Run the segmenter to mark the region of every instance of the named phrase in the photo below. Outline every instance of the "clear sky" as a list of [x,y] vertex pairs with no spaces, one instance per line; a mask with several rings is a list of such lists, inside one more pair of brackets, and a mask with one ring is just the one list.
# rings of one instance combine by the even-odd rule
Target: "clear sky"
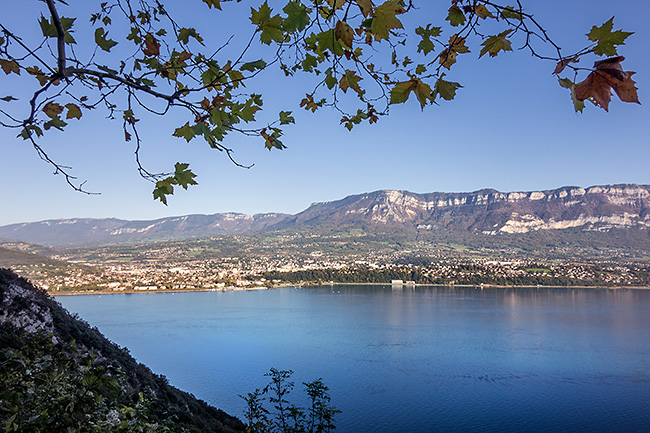
[[[650,4],[645,0],[602,1],[598,0],[551,1],[525,0],[523,6],[548,28],[550,35],[569,53],[586,45],[586,34],[594,24],[599,25],[615,15],[615,28],[636,32],[618,52],[626,57],[623,68],[634,71],[642,105],[623,103],[614,96],[608,113],[589,104],[583,114],[575,114],[567,90],[560,87],[552,73],[555,64],[534,59],[526,52],[516,50],[494,58],[478,58],[478,47],[461,57],[447,77],[462,84],[455,100],[421,110],[415,100],[391,108],[390,116],[381,118],[377,125],[363,125],[350,132],[338,124],[339,115],[327,109],[312,115],[297,107],[300,99],[310,88],[308,79],[285,79],[273,73],[253,86],[265,94],[265,108],[274,114],[281,109],[292,109],[297,123],[285,129],[286,150],[268,152],[260,141],[232,135],[224,144],[235,149],[239,162],[256,164],[250,171],[235,167],[225,157],[197,139],[189,143],[170,136],[177,124],[172,119],[144,118],[139,127],[144,140],[143,163],[154,171],[167,170],[177,161],[189,162],[198,176],[199,186],[177,191],[166,206],[152,200],[152,185],[138,176],[133,158],[133,144],[124,142],[120,121],[107,121],[100,114],[87,116],[61,133],[51,134],[42,144],[56,161],[74,167],[73,173],[86,182],[87,189],[102,193],[92,197],[72,191],[61,176],[53,176],[51,167],[41,161],[27,142],[15,138],[16,132],[0,129],[0,164],[5,182],[0,192],[0,225],[49,219],[82,217],[136,219],[150,219],[195,213],[240,212],[245,213],[276,212],[297,213],[316,201],[332,201],[349,195],[382,189],[397,189],[415,192],[468,192],[490,187],[504,192],[552,189],[567,185],[582,186],[623,183],[650,184],[650,113],[647,96],[650,88],[650,25]],[[36,20],[44,6],[35,0],[12,2],[12,17],[4,14],[0,21],[23,32],[39,32]],[[422,13],[442,14],[448,1],[427,2]],[[185,17],[199,30],[209,17],[192,15]],[[0,94],[15,85],[0,72]],[[244,3],[230,7],[249,10]],[[71,9],[82,0],[71,0]]]

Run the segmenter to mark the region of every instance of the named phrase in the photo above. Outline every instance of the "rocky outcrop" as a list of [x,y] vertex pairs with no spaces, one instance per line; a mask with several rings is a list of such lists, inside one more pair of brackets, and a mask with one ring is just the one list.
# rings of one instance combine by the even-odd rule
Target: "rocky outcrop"
[[9,324],[17,328],[30,333],[34,333],[41,330],[47,333],[55,333],[53,318],[50,309],[44,301],[48,298],[46,294],[28,284],[9,271],[0,269],[0,324]]
[[[0,365],[8,367],[10,362],[18,362],[13,357],[30,341],[44,352],[36,361],[39,365],[66,356],[70,356],[66,363],[66,374],[72,375],[73,382],[65,381],[67,393],[84,395],[87,390],[83,368],[88,367],[74,354],[92,353],[97,365],[107,371],[119,371],[124,373],[119,383],[121,400],[112,402],[118,408],[138,401],[139,395],[143,395],[150,403],[147,412],[148,420],[153,423],[171,424],[172,431],[237,433],[245,430],[241,421],[211,406],[189,394],[172,387],[164,377],[155,374],[131,357],[128,350],[119,347],[107,339],[95,328],[72,316],[51,297],[11,271],[0,267]],[[11,394],[20,401],[29,400],[19,395],[28,391],[22,388],[10,387],[4,381],[0,386],[0,393],[4,397]],[[18,426],[19,429],[25,427],[23,431],[81,431],[77,429],[53,428],[50,423],[48,428]],[[43,344],[42,338],[53,339],[50,349]],[[5,410],[0,412],[0,423],[5,424]],[[21,386],[31,383],[32,378],[26,376]],[[81,388],[70,388],[72,383],[82,383]],[[48,382],[40,386],[51,386]],[[43,335],[39,330],[48,333]]]

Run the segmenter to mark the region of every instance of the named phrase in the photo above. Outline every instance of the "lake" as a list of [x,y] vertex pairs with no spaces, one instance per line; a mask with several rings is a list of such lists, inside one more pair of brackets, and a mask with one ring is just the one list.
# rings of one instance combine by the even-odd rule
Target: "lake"
[[117,344],[128,347],[135,358],[169,379],[170,383],[240,418],[244,405],[238,397],[266,384],[265,374],[271,367],[295,371],[296,396],[302,395],[301,383],[322,377],[329,389],[333,404],[344,412],[336,417],[338,433],[441,432],[564,432],[587,431],[628,432],[650,431],[650,290],[633,290],[525,288],[508,289],[423,286],[399,289],[388,286],[336,286],[317,288],[281,288],[277,290],[69,296],[56,298],[71,312],[76,313]]

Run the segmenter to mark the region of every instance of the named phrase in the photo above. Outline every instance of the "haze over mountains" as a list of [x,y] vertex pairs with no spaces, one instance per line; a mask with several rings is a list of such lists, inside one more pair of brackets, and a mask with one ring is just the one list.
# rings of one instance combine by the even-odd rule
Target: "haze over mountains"
[[608,185],[585,188],[575,187],[564,187],[554,190],[505,193],[490,189],[467,193],[437,193],[418,194],[405,191],[385,190],[350,196],[336,201],[312,204],[309,208],[295,215],[276,213],[249,215],[230,213],[173,217],[150,221],[130,221],[114,219],[68,219],[9,225],[0,227],[0,239],[21,241],[56,246],[91,245],[144,242],[149,241],[258,233],[263,231],[304,232],[332,231],[359,228],[369,231],[380,231],[419,233],[469,233],[485,236],[507,236],[539,231],[569,230],[587,232],[632,231],[646,240],[650,223],[650,185]]

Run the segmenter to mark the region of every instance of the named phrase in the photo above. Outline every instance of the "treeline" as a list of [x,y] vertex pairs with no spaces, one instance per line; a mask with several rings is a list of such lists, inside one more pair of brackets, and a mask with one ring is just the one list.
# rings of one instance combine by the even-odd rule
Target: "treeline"
[[554,286],[609,286],[626,285],[643,286],[650,285],[650,270],[645,267],[626,268],[618,270],[613,270],[597,265],[592,265],[553,271],[543,268],[494,269],[474,264],[457,264],[442,271],[438,268],[425,266],[398,266],[389,268],[351,267],[336,269],[331,268],[303,270],[288,272],[268,272],[262,275],[267,279],[295,283],[307,282],[314,283],[382,283],[389,284],[393,280],[413,281],[417,284],[438,285],[458,284],[463,285],[474,285],[487,284],[492,285],[533,286],[537,285]]

